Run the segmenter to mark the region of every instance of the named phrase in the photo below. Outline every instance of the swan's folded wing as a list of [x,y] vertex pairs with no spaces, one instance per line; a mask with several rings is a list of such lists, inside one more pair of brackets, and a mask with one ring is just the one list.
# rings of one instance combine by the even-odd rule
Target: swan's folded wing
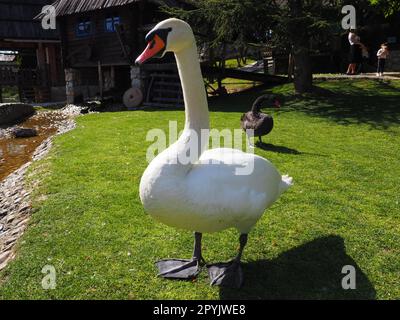
[[245,153],[239,150],[231,149],[213,149],[203,153],[199,161],[193,167],[187,177],[190,188],[190,198],[199,205],[205,204],[211,207],[215,207],[232,215],[236,214],[241,217],[246,213],[252,216],[263,213],[265,208],[276,199],[279,193],[279,187],[281,180],[281,176],[274,166],[268,160],[253,154]]
[[256,129],[257,125],[258,127],[262,121],[263,120],[258,117],[257,117],[252,113],[250,112],[243,115],[241,119],[241,125],[242,129],[247,130]]

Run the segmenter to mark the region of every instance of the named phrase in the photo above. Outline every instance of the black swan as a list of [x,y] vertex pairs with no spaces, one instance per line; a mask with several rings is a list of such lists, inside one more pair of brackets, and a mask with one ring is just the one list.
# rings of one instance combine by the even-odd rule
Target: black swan
[[273,118],[271,115],[265,114],[260,111],[262,106],[264,102],[268,102],[268,104],[273,105],[277,108],[279,108],[281,104],[277,97],[268,93],[257,98],[253,104],[251,111],[248,112],[242,115],[241,120],[241,128],[246,131],[247,130],[254,130],[254,136],[259,136],[259,143],[262,143],[262,137],[268,134],[272,131],[274,124]]

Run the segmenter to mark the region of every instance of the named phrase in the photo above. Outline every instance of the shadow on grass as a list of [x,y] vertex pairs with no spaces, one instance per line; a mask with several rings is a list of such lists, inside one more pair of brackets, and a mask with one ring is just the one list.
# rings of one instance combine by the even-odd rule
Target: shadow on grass
[[291,111],[299,111],[310,115],[328,119],[343,125],[360,124],[367,124],[376,129],[389,129],[391,126],[400,124],[400,111],[399,96],[360,96],[346,95],[342,94],[330,99],[323,100],[319,99],[308,99],[301,101],[294,102]]
[[283,146],[270,144],[262,142],[258,142],[255,144],[257,148],[259,148],[263,150],[277,153],[288,154],[300,155],[303,154],[303,153],[295,149],[290,148]]
[[[393,85],[392,81],[384,81],[379,80],[352,80],[317,82],[313,93],[300,96],[294,94],[293,88],[289,86],[284,88],[279,87],[274,91],[284,103],[281,109],[269,108],[273,114],[289,112],[301,112],[312,116],[329,119],[343,125],[356,124],[367,124],[376,129],[388,129],[392,126],[400,124],[400,89]],[[211,112],[234,112],[243,113],[249,111],[255,99],[261,95],[271,91],[272,85],[261,85],[239,92],[223,96],[209,97],[209,107]],[[146,108],[145,111],[160,111],[160,108]],[[184,110],[181,108],[171,107],[166,110]]]
[[[243,264],[245,280],[244,286],[240,290],[220,287],[220,299],[226,299],[376,299],[376,292],[372,284],[353,259],[346,254],[343,238],[336,236],[327,236],[315,240],[283,253],[273,260],[262,260]],[[356,270],[356,290],[344,290],[341,285],[342,280],[345,275],[341,273],[344,265],[353,265]]]
[[288,147],[261,142],[260,144],[259,140],[255,145],[256,147],[261,149],[265,151],[279,153],[284,154],[301,155],[305,155],[323,157],[327,157],[327,155],[320,154],[314,153],[302,152]]
[[[281,94],[281,99],[285,102],[279,111],[273,110],[274,113],[297,112],[302,112],[309,115],[328,119],[343,125],[356,124],[369,124],[371,127],[379,129],[387,129],[394,125],[400,125],[400,90],[390,82],[375,80],[369,80],[364,82],[352,81],[340,81],[334,82],[318,83],[314,93],[301,96],[292,94],[292,89],[287,90]],[[210,100],[210,110],[220,112],[246,112],[250,109],[253,102],[258,96],[267,92],[267,86],[259,86],[247,91],[242,92],[223,97],[217,97]],[[319,87],[324,84],[327,88]]]

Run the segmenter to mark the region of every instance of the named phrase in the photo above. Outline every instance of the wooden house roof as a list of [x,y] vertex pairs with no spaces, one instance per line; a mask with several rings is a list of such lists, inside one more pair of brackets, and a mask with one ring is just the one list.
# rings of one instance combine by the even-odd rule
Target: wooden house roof
[[[103,9],[121,6],[127,5],[135,2],[139,2],[142,0],[56,0],[52,5],[56,8],[56,12],[57,16],[63,16],[86,12],[90,11]],[[182,0],[149,0],[149,2],[160,4],[164,4],[170,6],[175,6],[186,1]],[[41,15],[38,15],[37,18],[41,18]]]
[[57,40],[59,37],[56,30],[46,30],[42,28],[40,21],[34,19],[37,14],[41,12],[42,7],[52,2],[49,0],[17,0],[19,1],[11,0],[10,1],[2,0],[0,2],[0,39],[10,39],[33,40]]

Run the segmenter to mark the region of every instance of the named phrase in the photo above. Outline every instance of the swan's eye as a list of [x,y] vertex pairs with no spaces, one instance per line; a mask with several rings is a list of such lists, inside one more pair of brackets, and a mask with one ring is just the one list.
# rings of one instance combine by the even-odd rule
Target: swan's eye
[[153,49],[153,47],[154,47],[156,43],[155,39],[153,39],[150,44],[150,45],[149,49]]

